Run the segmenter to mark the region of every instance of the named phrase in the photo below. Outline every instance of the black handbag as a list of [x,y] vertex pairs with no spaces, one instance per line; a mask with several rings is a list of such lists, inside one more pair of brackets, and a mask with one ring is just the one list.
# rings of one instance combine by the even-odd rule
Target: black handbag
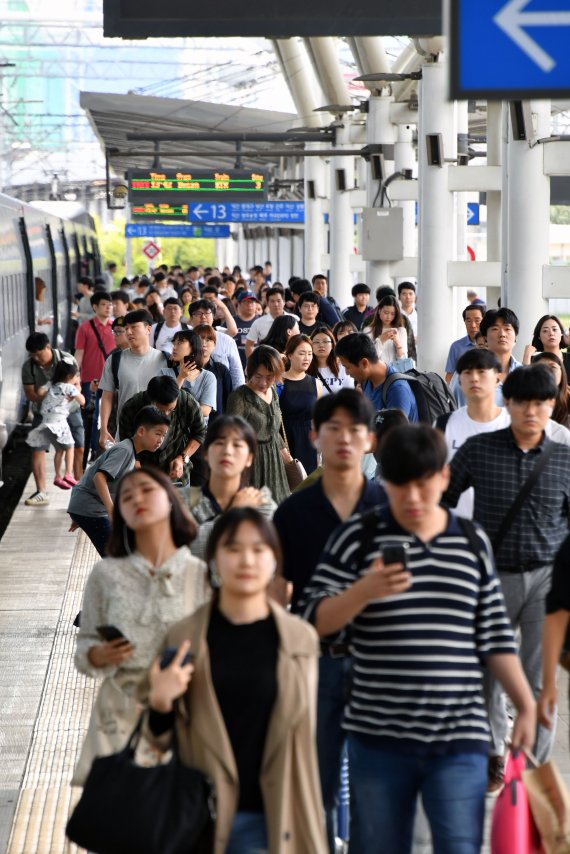
[[66,833],[70,840],[96,854],[211,854],[213,847],[213,834],[215,814],[213,784],[205,774],[184,764],[180,759],[175,726],[172,738],[172,757],[167,763],[148,768],[135,764],[135,751],[141,735],[142,720],[141,716],[125,748],[117,754],[96,758],[85,783],[82,795],[67,824]]

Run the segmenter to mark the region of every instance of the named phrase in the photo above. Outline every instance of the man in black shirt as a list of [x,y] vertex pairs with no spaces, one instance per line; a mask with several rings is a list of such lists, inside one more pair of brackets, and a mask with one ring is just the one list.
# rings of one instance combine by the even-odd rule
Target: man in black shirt
[[259,302],[256,296],[251,291],[244,291],[237,297],[237,315],[235,319],[237,327],[237,333],[235,339],[242,364],[245,369],[246,362],[245,343],[252,325],[257,318],[257,314],[256,307]]
[[357,331],[361,331],[365,318],[374,312],[368,308],[371,290],[365,283],[359,283],[354,285],[351,291],[354,300],[354,304],[343,311],[343,318],[353,323],[357,329]]
[[309,335],[321,326],[317,319],[321,302],[319,295],[313,292],[308,292],[301,294],[297,306],[301,318],[298,324],[301,334]]
[[[511,417],[511,428],[472,437],[463,444],[452,460],[450,485],[443,499],[448,506],[455,507],[459,497],[470,486],[474,487],[474,518],[482,525],[494,546],[496,563],[509,616],[515,629],[519,629],[521,637],[520,654],[526,676],[537,698],[542,688],[541,638],[545,612],[545,601],[550,585],[553,560],[568,531],[570,511],[570,448],[556,442],[538,479],[500,543],[496,540],[502,522],[528,477],[552,443],[544,431],[554,407],[557,389],[551,374],[541,364],[518,368],[507,376],[503,388],[505,404]],[[501,688],[495,683],[488,686],[488,710],[492,737],[489,770],[489,786],[492,791],[501,785],[504,748],[508,725]],[[541,763],[547,760],[552,746],[552,733],[539,725],[534,753]]]
[[[365,480],[361,470],[362,457],[371,449],[373,438],[371,427],[374,413],[371,405],[363,395],[351,389],[345,389],[333,395],[325,395],[316,403],[313,415],[314,430],[311,435],[314,445],[322,455],[323,474],[316,483],[293,494],[278,507],[273,520],[280,538],[283,555],[283,575],[293,583],[292,610],[298,613],[301,594],[310,579],[328,539],[338,526],[355,513],[365,512],[386,502],[384,490],[379,484]],[[321,645],[322,655],[319,666],[317,741],[322,790],[327,822],[327,833],[331,854],[335,852],[336,820],[342,755],[345,742],[345,734],[341,727],[351,668],[351,662],[346,637],[324,639]]]

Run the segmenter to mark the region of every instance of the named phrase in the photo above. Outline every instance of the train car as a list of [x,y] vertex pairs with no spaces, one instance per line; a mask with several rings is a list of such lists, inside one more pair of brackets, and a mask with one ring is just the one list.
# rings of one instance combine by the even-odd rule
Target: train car
[[41,203],[30,205],[0,194],[0,452],[17,423],[21,421],[25,408],[21,382],[21,366],[26,357],[25,342],[30,332],[40,330],[47,334],[53,346],[67,349],[73,346],[72,307],[78,277],[82,275],[96,275],[102,270],[93,219],[79,206],[70,207],[64,203]]

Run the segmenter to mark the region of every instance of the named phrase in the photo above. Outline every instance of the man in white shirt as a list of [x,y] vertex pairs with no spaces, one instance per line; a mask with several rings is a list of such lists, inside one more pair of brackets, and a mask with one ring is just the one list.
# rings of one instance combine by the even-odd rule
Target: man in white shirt
[[406,281],[398,284],[398,296],[402,311],[408,318],[411,324],[414,335],[417,339],[418,320],[416,306],[416,288],[413,282]]
[[182,303],[176,298],[169,298],[164,301],[163,308],[163,313],[164,319],[153,325],[150,338],[151,344],[154,348],[170,355],[171,355],[173,338],[177,332],[187,328],[187,324],[182,322]]
[[118,417],[124,403],[140,391],[145,390],[150,380],[159,374],[162,368],[166,366],[166,358],[163,353],[150,346],[151,316],[145,309],[130,311],[125,318],[125,327],[130,349],[122,350],[117,364],[117,356],[113,353],[106,359],[99,387],[102,392],[100,415],[100,447],[105,448],[106,443],[120,438],[111,435],[108,430],[108,424],[113,404],[114,393],[118,390]]
[[291,313],[285,311],[285,305],[282,291],[278,288],[270,288],[266,293],[268,313],[256,319],[250,328],[245,343],[245,351],[246,359],[252,353],[255,346],[266,337],[275,319],[280,316]]

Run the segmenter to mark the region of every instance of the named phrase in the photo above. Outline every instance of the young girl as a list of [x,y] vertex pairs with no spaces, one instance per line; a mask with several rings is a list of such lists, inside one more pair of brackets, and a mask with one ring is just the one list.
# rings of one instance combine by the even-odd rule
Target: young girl
[[192,553],[204,559],[208,540],[215,522],[220,514],[232,508],[247,506],[256,508],[268,518],[272,518],[277,506],[273,500],[270,489],[266,486],[259,488],[243,485],[243,475],[252,465],[258,446],[256,435],[252,427],[241,416],[223,415],[209,425],[203,448],[210,474],[207,484],[202,487],[191,487],[189,494],[189,508],[198,525],[198,534],[192,545]]
[[[85,406],[85,399],[81,392],[79,372],[76,364],[62,360],[56,365],[51,383],[41,405],[40,413],[42,417],[42,424],[30,431],[26,443],[35,449],[41,449],[50,443],[55,449],[54,464],[55,478],[53,484],[64,490],[70,490],[77,482],[73,475],[74,441],[67,420],[72,402],[76,401],[80,406]],[[65,458],[64,473],[62,477],[62,464]]]
[[379,358],[387,364],[408,356],[408,345],[406,328],[396,297],[387,296],[380,300],[372,318],[371,324],[363,327],[362,331],[371,337],[375,344]]
[[313,353],[310,338],[305,335],[297,335],[290,338],[286,348],[286,355],[288,362],[288,369],[283,375],[283,390],[279,398],[285,432],[291,455],[302,463],[307,473],[311,473],[317,466],[317,452],[309,438],[312,414],[314,405],[323,392],[322,381],[307,373],[312,361]]
[[[229,510],[216,521],[208,545],[207,558],[216,591],[214,601],[170,629],[164,645],[179,648],[172,665],[161,671],[158,658],[150,669],[149,730],[159,745],[166,746],[172,726],[176,725],[182,760],[212,777],[218,803],[213,854],[251,854],[255,852],[307,854],[324,854],[327,850],[315,744],[316,689],[319,646],[314,629],[270,600],[267,591],[281,559],[277,534],[271,523],[254,508],[242,507]],[[195,663],[182,666],[183,658],[190,647]]]
[[[96,563],[86,583],[75,660],[77,669],[88,676],[103,679],[93,710],[87,736],[73,779],[74,785],[82,785],[95,756],[110,754],[123,748],[139,714],[136,699],[137,685],[156,655],[168,627],[203,604],[210,596],[205,564],[190,553],[189,546],[196,534],[195,524],[185,509],[167,475],[155,468],[140,468],[127,473],[119,483],[114,505],[112,535],[107,548],[108,557]],[[122,634],[114,640],[104,640],[108,633],[98,627],[112,627]]]
[[325,326],[313,332],[310,337],[313,351],[313,359],[307,372],[312,376],[316,377],[321,381],[324,390],[330,393],[335,393],[344,388],[354,388],[354,380],[348,376],[344,367],[335,356],[334,350],[336,342],[335,337],[331,330]]

